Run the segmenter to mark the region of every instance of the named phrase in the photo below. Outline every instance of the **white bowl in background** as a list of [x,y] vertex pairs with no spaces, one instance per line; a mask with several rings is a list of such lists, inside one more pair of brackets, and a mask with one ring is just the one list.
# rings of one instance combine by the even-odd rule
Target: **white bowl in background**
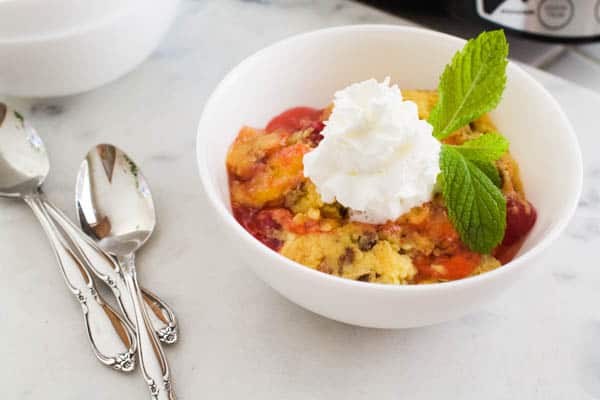
[[199,124],[197,143],[197,160],[205,192],[228,232],[227,244],[238,249],[242,259],[268,284],[288,299],[325,317],[360,326],[383,328],[402,328],[422,326],[461,317],[494,299],[533,266],[533,258],[557,238],[573,214],[581,191],[582,165],[577,139],[565,115],[558,104],[540,84],[516,65],[509,63],[507,70],[508,80],[503,99],[492,115],[499,129],[511,141],[511,152],[519,163],[528,198],[537,208],[538,220],[518,256],[511,262],[493,271],[474,277],[439,284],[396,286],[353,281],[325,274],[294,262],[267,248],[237,223],[231,213],[225,160],[227,151],[242,125],[264,127],[271,117],[290,107],[300,105],[324,107],[331,101],[334,92],[352,83],[370,78],[384,79],[387,75],[402,88],[435,89],[444,67],[465,42],[452,36],[418,28],[380,25],[365,25],[326,29],[296,36],[277,43],[249,57],[232,70],[217,87],[205,105]]
[[16,96],[44,97],[68,95],[93,89],[111,81],[130,71],[144,60],[157,46],[175,17],[178,0],[154,0],[150,2],[143,0],[0,0],[0,94]]

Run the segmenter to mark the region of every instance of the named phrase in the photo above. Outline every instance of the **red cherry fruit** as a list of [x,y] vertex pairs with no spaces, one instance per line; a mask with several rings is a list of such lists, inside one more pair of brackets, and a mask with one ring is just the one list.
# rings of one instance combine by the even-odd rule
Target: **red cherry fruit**
[[324,137],[321,133],[325,126],[323,122],[322,121],[318,121],[313,124],[313,130],[310,134],[308,138],[311,143],[316,147]]
[[322,110],[308,107],[296,107],[285,111],[272,119],[266,127],[266,132],[272,132],[279,129],[292,133],[301,130],[307,129],[312,127],[314,130],[320,132],[323,128],[323,124],[321,120]]
[[537,218],[537,213],[534,207],[528,201],[519,199],[512,197],[507,197],[507,216],[506,220],[507,224],[503,241],[501,246],[509,246],[516,243],[525,237],[530,231],[534,225]]
[[238,222],[250,233],[257,239],[270,248],[276,251],[278,251],[284,243],[277,238],[279,232],[283,229],[281,225],[290,225],[292,217],[290,211],[282,208],[261,210],[244,207],[234,206],[233,209],[234,215]]

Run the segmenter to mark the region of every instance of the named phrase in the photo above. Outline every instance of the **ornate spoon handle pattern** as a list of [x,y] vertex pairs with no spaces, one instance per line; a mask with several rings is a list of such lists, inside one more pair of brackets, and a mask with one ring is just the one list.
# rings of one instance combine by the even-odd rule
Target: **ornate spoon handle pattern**
[[[111,289],[122,311],[133,326],[135,325],[134,305],[131,298],[127,295],[128,289],[120,267],[116,261],[99,247],[94,240],[83,232],[69,219],[65,216],[63,212],[46,199],[43,199],[44,205],[53,219],[79,248],[83,256],[82,260],[95,275]],[[142,293],[147,314],[155,330],[160,341],[166,344],[174,344],[178,338],[178,326],[176,317],[170,306],[149,290],[142,288]]]
[[143,303],[141,291],[137,281],[137,276],[134,259],[134,253],[128,256],[119,257],[119,262],[123,270],[123,275],[127,284],[134,306],[137,340],[139,344],[138,351],[141,371],[148,386],[152,400],[175,400],[175,394],[172,386],[170,369],[165,355],[160,344],[156,333],[152,327]]
[[135,333],[130,323],[103,301],[97,290],[86,266],[81,263],[77,248],[61,232],[51,219],[43,205],[40,194],[23,198],[31,208],[38,219],[50,241],[67,286],[80,303],[89,340],[96,357],[104,364],[120,371],[127,372],[133,370],[135,366],[135,356],[137,344]]

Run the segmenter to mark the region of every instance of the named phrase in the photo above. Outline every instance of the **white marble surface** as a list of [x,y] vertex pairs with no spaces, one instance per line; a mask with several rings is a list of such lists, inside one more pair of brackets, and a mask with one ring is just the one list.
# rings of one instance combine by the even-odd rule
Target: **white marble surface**
[[[344,1],[258,1],[210,0],[183,2],[180,17],[160,49],[149,60],[129,75],[95,92],[69,98],[41,101],[12,99],[37,126],[51,153],[52,171],[45,187],[50,197],[73,217],[73,182],[81,158],[91,145],[108,140],[128,150],[140,164],[154,192],[160,226],[139,257],[140,275],[145,285],[154,289],[175,307],[181,322],[181,341],[168,351],[179,399],[438,399],[600,399],[600,270],[593,252],[600,244],[600,137],[597,124],[600,96],[534,70],[534,75],[556,96],[574,123],[583,148],[586,178],[583,196],[575,218],[559,241],[531,266],[532,272],[493,304],[466,318],[432,327],[399,331],[370,330],[343,325],[311,314],[279,297],[239,263],[239,255],[231,253],[202,194],[196,171],[194,149],[196,120],[209,93],[228,69],[256,49],[291,34],[321,27],[350,23],[399,22],[396,18]],[[4,199],[0,203],[0,339],[0,399],[64,399],[68,400],[143,399],[148,395],[138,373],[125,376],[97,364],[83,334],[78,305],[66,291],[43,233],[25,205]]]

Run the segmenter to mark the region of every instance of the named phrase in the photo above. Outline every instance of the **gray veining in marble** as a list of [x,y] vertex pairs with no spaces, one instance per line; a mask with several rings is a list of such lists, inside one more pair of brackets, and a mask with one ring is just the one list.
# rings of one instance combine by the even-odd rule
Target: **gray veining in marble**
[[[254,51],[278,39],[307,30],[349,23],[400,23],[396,18],[347,1],[274,0],[270,1],[209,0],[183,2],[177,22],[161,46],[148,61],[127,76],[94,92],[67,98],[44,100],[13,100],[31,118],[46,141],[53,167],[46,186],[49,196],[73,217],[73,186],[78,164],[90,146],[108,140],[127,150],[138,161],[153,188],[159,221],[157,233],[139,255],[140,279],[174,306],[181,321],[181,342],[168,351],[179,399],[412,399],[600,399],[600,270],[596,251],[600,246],[600,136],[597,125],[600,96],[543,73],[532,72],[559,100],[575,125],[585,155],[585,189],[577,214],[562,238],[531,266],[532,272],[489,307],[460,320],[422,329],[382,331],[349,327],[314,315],[284,300],[258,280],[229,249],[202,193],[196,171],[194,148],[197,118],[209,93],[230,68]],[[66,291],[46,240],[31,214],[21,203],[2,200],[0,204],[0,330],[0,399],[38,400],[59,399],[74,400],[147,399],[146,388],[137,374],[124,376],[100,366],[89,352],[76,304]]]

